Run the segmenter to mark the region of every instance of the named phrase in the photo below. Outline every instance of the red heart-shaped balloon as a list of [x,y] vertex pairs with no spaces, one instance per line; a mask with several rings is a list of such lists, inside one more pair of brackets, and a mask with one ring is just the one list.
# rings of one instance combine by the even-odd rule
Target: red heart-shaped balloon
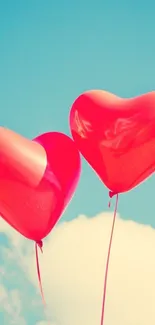
[[73,138],[76,143],[78,148],[88,162],[96,172],[100,178],[104,183],[112,192],[117,193],[128,191],[139,184],[154,172],[155,168],[155,92],[151,92],[131,99],[124,99],[103,90],[92,90],[84,93],[76,99],[71,109],[70,116],[70,126]]
[[58,132],[52,132],[43,134],[31,141],[19,135],[14,132],[1,127],[0,130],[0,215],[13,227],[23,235],[28,238],[38,242],[48,235],[51,230],[60,217],[65,208],[71,199],[76,188],[80,175],[80,156],[73,140],[66,135]]

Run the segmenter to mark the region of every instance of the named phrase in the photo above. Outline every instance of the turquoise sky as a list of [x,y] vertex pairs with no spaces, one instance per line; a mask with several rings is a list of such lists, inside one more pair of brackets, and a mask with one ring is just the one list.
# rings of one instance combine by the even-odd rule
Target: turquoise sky
[[[0,8],[0,123],[30,138],[47,131],[60,131],[69,134],[68,117],[70,107],[77,96],[83,91],[94,88],[107,90],[125,97],[135,96],[155,89],[155,44],[154,40],[155,22],[154,18],[155,4],[154,0],[142,1],[125,0],[97,1],[81,0],[77,1],[27,0],[1,1]],[[63,219],[69,220],[82,213],[91,217],[99,212],[108,210],[108,192],[84,160],[81,180],[74,198],[64,215]],[[138,222],[155,226],[155,202],[154,198],[155,178],[154,176],[132,192],[120,196],[119,211],[123,219],[132,219]]]

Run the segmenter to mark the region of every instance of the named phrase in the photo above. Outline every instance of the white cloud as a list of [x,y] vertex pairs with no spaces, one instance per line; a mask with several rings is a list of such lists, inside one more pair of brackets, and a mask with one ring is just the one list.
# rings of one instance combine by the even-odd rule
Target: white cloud
[[[106,257],[110,231],[111,229],[112,217],[112,213],[103,213],[92,219],[82,216],[70,222],[66,222],[58,225],[48,238],[44,245],[44,254],[40,256],[40,265],[45,294],[52,323],[52,325],[88,325],[100,324],[100,320],[102,292]],[[155,239],[155,232],[151,227],[140,225],[130,221],[124,221],[117,217],[109,270],[105,316],[105,321],[104,325],[140,325],[155,325],[155,259],[154,255]],[[29,272],[29,277],[34,284],[38,286],[35,267],[35,262],[32,245],[13,231],[9,229],[9,235],[12,239],[18,253],[21,257],[20,263],[25,263]],[[27,251],[25,248],[26,243]]]
[[[44,321],[42,321],[36,324],[37,325],[49,325],[49,324],[46,322]],[[51,324],[50,325],[52,325],[57,325],[53,323]]]
[[21,317],[21,305],[19,296],[19,292],[16,290],[7,290],[4,286],[0,285],[0,312],[4,314],[4,317],[7,323],[11,325],[16,324],[26,325],[26,323],[23,317]]

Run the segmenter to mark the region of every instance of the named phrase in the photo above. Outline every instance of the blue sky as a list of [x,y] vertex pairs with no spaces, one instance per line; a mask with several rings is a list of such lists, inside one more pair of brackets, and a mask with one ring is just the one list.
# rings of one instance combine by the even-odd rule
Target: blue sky
[[[20,0],[1,1],[0,9],[0,123],[30,138],[47,131],[61,131],[69,135],[68,116],[70,107],[77,96],[82,92],[89,89],[105,89],[124,97],[135,96],[153,90],[155,86],[155,66],[154,62],[155,52],[154,32],[155,28],[154,15],[155,5],[153,1],[135,1],[131,0],[127,2],[122,0],[98,1],[80,0],[76,2],[71,1],[31,0],[24,1]],[[73,200],[63,216],[63,220],[70,220],[80,214],[85,214],[91,217],[99,212],[107,210],[108,202],[107,190],[87,164],[83,160],[83,170],[79,186]],[[119,211],[123,219],[131,219],[137,222],[151,225],[155,228],[155,207],[154,200],[155,176],[131,192],[122,195],[119,204]]]

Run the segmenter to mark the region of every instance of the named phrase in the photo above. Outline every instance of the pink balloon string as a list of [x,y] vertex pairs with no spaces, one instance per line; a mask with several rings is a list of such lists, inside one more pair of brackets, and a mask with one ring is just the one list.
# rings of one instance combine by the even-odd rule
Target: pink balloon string
[[40,290],[42,299],[44,306],[46,306],[46,302],[45,301],[43,289],[42,284],[40,270],[39,262],[38,251],[38,246],[43,254],[43,245],[42,241],[38,241],[40,242],[36,242],[35,245],[36,259],[37,271],[39,283]]
[[[102,303],[101,320],[100,325],[103,325],[104,323],[105,311],[106,293],[107,285],[108,273],[109,265],[111,250],[112,243],[114,231],[116,217],[118,205],[118,194],[111,192],[109,192],[109,195],[111,199],[115,194],[116,196],[116,200],[114,212],[113,221],[111,231],[110,239],[109,243],[107,259],[106,264],[105,276],[104,280],[103,297]],[[109,202],[109,206],[110,208],[110,203],[112,202]]]
[[44,307],[44,311],[46,308],[46,301],[45,301],[43,289],[42,284],[40,269],[39,263],[38,250],[38,246],[40,249],[42,254],[43,252],[43,242],[41,241],[39,241],[35,243],[36,260],[37,270],[38,277],[40,290],[43,303]]

